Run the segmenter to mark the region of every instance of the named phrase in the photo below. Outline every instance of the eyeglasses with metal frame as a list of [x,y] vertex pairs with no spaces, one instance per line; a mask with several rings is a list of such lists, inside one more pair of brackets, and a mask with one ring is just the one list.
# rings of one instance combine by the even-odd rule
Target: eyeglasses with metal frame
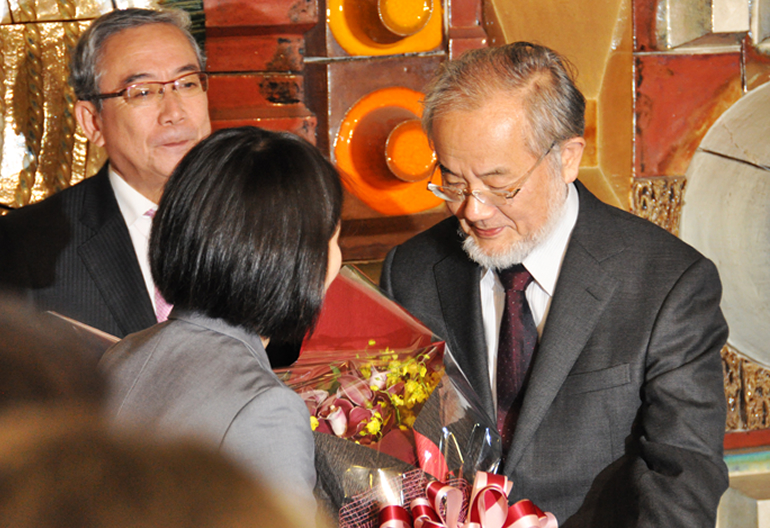
[[148,106],[161,101],[165,94],[167,85],[171,85],[171,90],[175,92],[180,96],[185,98],[199,95],[206,92],[208,88],[208,75],[201,71],[193,71],[169,81],[157,81],[136,83],[113,93],[97,94],[92,100],[100,100],[123,97],[127,104],[134,106]]
[[504,205],[515,197],[532,174],[558,143],[554,141],[545,152],[541,155],[530,169],[523,175],[515,185],[507,189],[498,191],[486,189],[470,191],[465,187],[441,185],[437,185],[432,182],[428,182],[427,189],[440,199],[450,202],[457,203],[465,201],[468,197],[473,196],[481,203],[498,207]]

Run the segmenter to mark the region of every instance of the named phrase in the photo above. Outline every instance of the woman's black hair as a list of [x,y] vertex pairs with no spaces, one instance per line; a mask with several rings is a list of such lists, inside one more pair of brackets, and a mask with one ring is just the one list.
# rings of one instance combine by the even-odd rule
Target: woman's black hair
[[267,131],[252,126],[218,131],[202,141],[183,158],[169,179],[154,219],[150,239],[150,259],[153,278],[164,298],[178,308],[199,312],[246,328],[263,337],[298,342],[314,327],[322,304],[328,259],[328,244],[340,222],[342,191],[338,173],[314,146],[291,133]]

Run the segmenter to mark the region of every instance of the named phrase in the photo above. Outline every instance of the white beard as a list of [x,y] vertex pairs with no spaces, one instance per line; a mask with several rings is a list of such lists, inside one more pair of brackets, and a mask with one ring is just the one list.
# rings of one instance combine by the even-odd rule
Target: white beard
[[[521,264],[534,248],[551,235],[563,213],[566,205],[567,188],[564,187],[562,200],[551,200],[546,221],[541,228],[503,250],[488,253],[479,246],[475,238],[467,235],[461,230],[461,236],[465,237],[463,248],[471,260],[486,268],[497,270],[503,270],[517,264]],[[553,196],[558,196],[559,189],[563,184],[560,179],[554,179],[550,191]]]

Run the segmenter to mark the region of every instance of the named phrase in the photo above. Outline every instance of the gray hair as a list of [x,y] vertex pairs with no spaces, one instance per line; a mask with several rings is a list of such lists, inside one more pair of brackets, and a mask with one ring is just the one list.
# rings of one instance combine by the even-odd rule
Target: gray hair
[[94,99],[99,93],[99,83],[102,72],[98,68],[105,42],[112,36],[124,30],[151,24],[168,24],[179,28],[187,38],[195,52],[201,71],[206,67],[204,54],[190,32],[191,23],[189,15],[184,11],[177,9],[157,10],[130,8],[123,10],[114,10],[96,19],[82,35],[72,52],[69,81],[78,99],[85,101],[94,101],[99,110],[101,101]]
[[500,47],[476,49],[465,53],[457,60],[444,62],[428,87],[424,101],[423,126],[429,138],[433,140],[433,126],[436,119],[442,115],[454,111],[470,111],[482,107],[485,101],[502,92],[521,97],[527,113],[529,130],[526,136],[526,147],[533,156],[539,156],[555,142],[557,152],[559,143],[565,140],[583,135],[585,126],[585,98],[575,85],[575,68],[568,60],[549,48],[525,42],[517,42]]

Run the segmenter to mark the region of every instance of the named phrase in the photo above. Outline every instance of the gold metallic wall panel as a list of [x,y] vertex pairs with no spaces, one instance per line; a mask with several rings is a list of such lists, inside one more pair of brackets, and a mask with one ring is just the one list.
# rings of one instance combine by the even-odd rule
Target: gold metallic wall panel
[[727,408],[726,431],[733,431],[742,430],[744,422],[742,416],[742,371],[741,366],[743,361],[733,349],[727,345],[721,351],[725,392],[727,404]]
[[108,0],[31,0],[1,0],[9,3],[11,20],[15,23],[37,21],[61,21],[91,19],[97,17],[102,13],[112,10],[112,3]]
[[727,345],[721,351],[722,358],[725,392],[727,404],[727,413],[726,430],[729,432],[762,430],[770,427],[770,370],[748,359],[731,346]]
[[745,405],[745,429],[750,430],[767,429],[770,425],[770,371],[757,364],[747,360],[742,361],[743,385],[743,405]]
[[685,177],[677,178],[657,177],[659,178],[638,178],[633,181],[631,202],[632,206],[631,212],[654,223],[672,233],[678,236],[684,190],[686,182]]
[[0,55],[4,79],[0,109],[3,121],[0,148],[0,202],[15,207],[38,201],[96,172],[105,159],[101,149],[89,149],[83,136],[78,132],[73,111],[75,97],[67,82],[67,49],[73,45],[88,22],[56,22],[52,23],[18,24],[0,26]]

